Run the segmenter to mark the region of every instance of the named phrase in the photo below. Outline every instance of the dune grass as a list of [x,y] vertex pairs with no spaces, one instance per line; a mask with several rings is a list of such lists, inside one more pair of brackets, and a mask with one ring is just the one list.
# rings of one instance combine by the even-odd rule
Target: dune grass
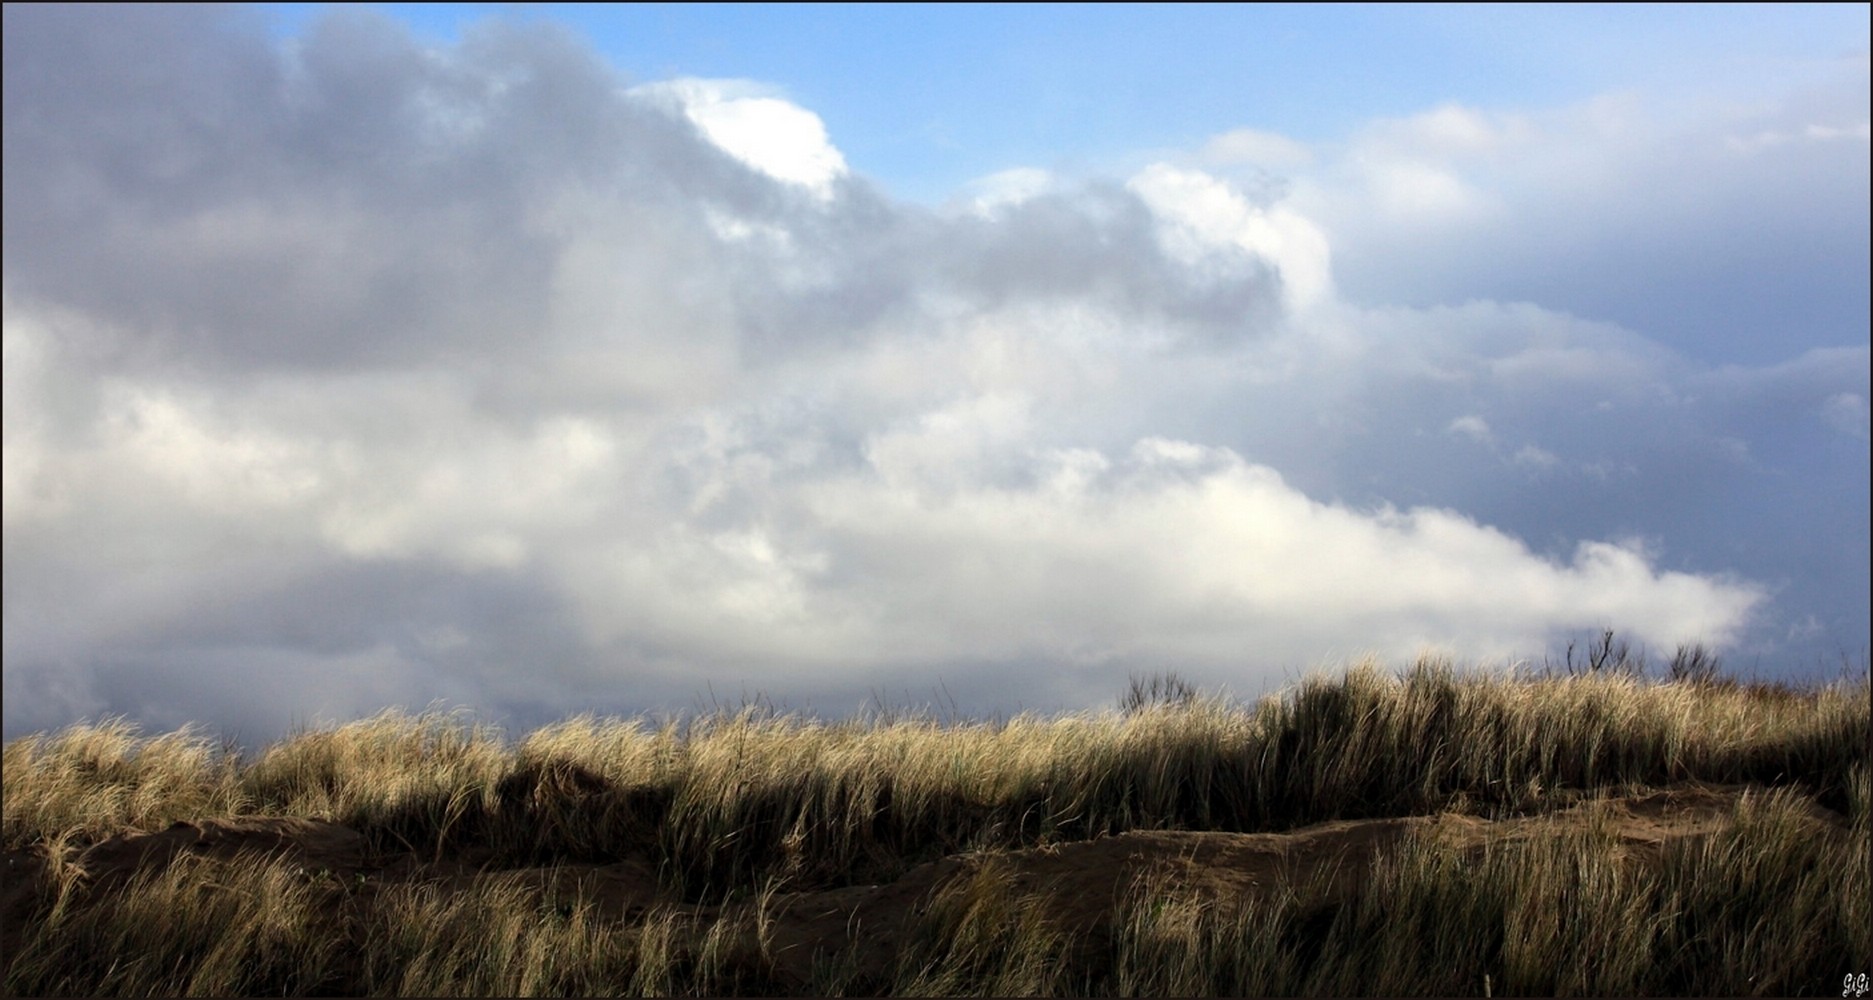
[[1179,893],[1175,886],[1146,885],[1121,916],[1121,941],[1108,982],[1122,995],[1678,995],[1838,995],[1842,975],[1865,964],[1873,919],[1864,822],[1851,839],[1820,836],[1797,796],[1780,789],[1740,804],[1734,828],[1693,844],[1672,846],[1658,869],[1620,861],[1613,842],[1602,830],[1568,831],[1463,857],[1417,838],[1395,856],[1380,859],[1373,878],[1354,901],[1333,901],[1319,885],[1233,907]]
[[[119,720],[16,740],[4,747],[4,849],[46,856],[50,872],[4,975],[8,995],[342,993],[409,995],[767,994],[778,991],[761,933],[767,893],[888,882],[918,863],[966,851],[983,860],[932,898],[885,978],[848,955],[828,955],[805,992],[933,995],[1258,994],[1838,993],[1841,974],[1869,970],[1869,684],[1861,678],[1803,690],[1728,682],[1707,672],[1659,683],[1625,671],[1510,677],[1467,673],[1427,660],[1396,676],[1367,663],[1244,707],[1169,684],[1139,689],[1111,713],[944,724],[922,716],[833,724],[751,708],[682,722],[575,718],[509,741],[464,716],[396,714],[295,736],[246,759],[191,730],[145,738]],[[1066,939],[1039,898],[1019,891],[992,852],[1146,828],[1277,833],[1328,820],[1462,812],[1490,818],[1538,812],[1586,793],[1687,782],[1760,785],[1729,832],[1672,848],[1657,867],[1633,865],[1591,830],[1461,857],[1426,841],[1397,853],[1350,902],[1307,884],[1242,901],[1204,898],[1146,879],[1115,906],[1100,948]],[[274,857],[208,870],[192,859],[108,887],[92,886],[74,859],[83,847],[131,827],[157,831],[173,821],[236,815],[309,817],[355,828],[375,852],[473,858],[487,870],[636,857],[655,868],[672,903],[619,922],[582,907],[543,913],[536,898],[496,873],[467,895],[417,881],[365,893]],[[1802,802],[1846,815],[1850,837],[1816,837]]]

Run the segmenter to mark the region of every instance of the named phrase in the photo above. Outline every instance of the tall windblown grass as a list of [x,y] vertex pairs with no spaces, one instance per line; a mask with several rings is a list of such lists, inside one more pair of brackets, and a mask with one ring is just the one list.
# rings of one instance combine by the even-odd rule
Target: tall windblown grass
[[1672,845],[1656,869],[1621,855],[1615,837],[1595,827],[1491,846],[1466,856],[1415,836],[1396,854],[1378,859],[1373,878],[1347,899],[1334,899],[1321,881],[1264,898],[1217,900],[1147,882],[1121,908],[1113,966],[1101,984],[1118,995],[1674,995],[1838,995],[1842,975],[1868,966],[1873,909],[1864,826],[1848,837],[1820,829],[1795,795],[1779,790],[1739,803],[1734,828]]
[[254,804],[245,797],[242,778],[231,755],[191,728],[154,737],[142,737],[134,726],[119,718],[92,725],[75,726],[51,735],[34,735],[7,743],[0,761],[0,836],[7,851],[59,837],[88,843],[130,827],[155,828],[192,816],[234,815],[252,811]]
[[318,914],[319,886],[289,866],[250,857],[225,865],[184,853],[167,866],[142,870],[124,883],[89,894],[86,874],[72,865],[60,865],[43,891],[48,898],[17,949],[6,957],[5,992],[9,995],[105,996],[110,995],[223,996],[318,993],[336,981],[346,941],[341,931]]
[[[1676,850],[1659,876],[1638,872],[1590,837],[1498,849],[1466,862],[1422,844],[1391,861],[1359,902],[1331,901],[1302,885],[1240,907],[1145,887],[1114,919],[1105,958],[1079,958],[1037,908],[986,865],[930,905],[890,984],[840,978],[841,960],[830,956],[818,988],[920,992],[1480,992],[1484,973],[1497,993],[1802,989],[1820,963],[1867,969],[1866,847],[1870,822],[1869,686],[1861,679],[1803,691],[1711,681],[1656,683],[1622,672],[1519,678],[1468,674],[1429,660],[1396,677],[1368,663],[1245,707],[1176,687],[1173,698],[1138,697],[1112,713],[943,724],[924,716],[835,724],[751,708],[677,723],[576,717],[513,742],[463,716],[393,714],[291,738],[247,760],[191,730],[145,738],[120,720],[17,740],[4,747],[4,848],[61,858],[125,828],[157,829],[177,820],[244,815],[306,816],[356,828],[376,852],[472,858],[486,869],[635,858],[657,869],[673,901],[734,903],[741,922],[763,888],[813,889],[886,881],[919,862],[964,851],[1032,846],[1136,829],[1278,832],[1326,820],[1463,811],[1490,817],[1530,812],[1586,791],[1690,782],[1750,783],[1781,790],[1752,804],[1734,832]],[[755,991],[773,987],[726,915],[707,927],[670,908],[621,927],[582,911],[543,914],[515,887],[458,900],[419,885],[387,886],[339,927],[319,924],[325,882],[292,876],[278,859],[223,872],[208,886],[182,863],[119,888],[84,890],[79,875],[54,879],[5,975],[8,993],[239,992],[508,993]],[[1851,842],[1803,836],[1790,797],[1807,798],[1850,818]],[[156,911],[187,916],[159,940],[147,938]],[[73,893],[109,893],[110,905],[66,906]]]
[[456,716],[388,714],[328,731],[304,733],[241,763],[190,731],[141,739],[121,721],[18,740],[4,748],[4,846],[11,851],[77,832],[81,840],[203,815],[265,814],[322,818],[361,829],[381,848],[436,851],[477,844],[501,857],[587,859],[651,852],[692,900],[777,874],[817,884],[878,878],[903,865],[969,847],[1030,844],[1142,827],[1273,832],[1324,820],[1416,814],[1456,807],[1487,814],[1526,810],[1568,791],[1689,781],[1798,785],[1833,810],[1865,814],[1854,768],[1868,761],[1868,686],[1843,683],[1802,693],[1705,684],[1659,684],[1620,674],[1504,680],[1423,662],[1399,678],[1366,663],[1338,678],[1312,677],[1288,694],[1242,709],[1215,697],[1115,713],[946,725],[909,717],[885,724],[827,723],[751,709],[654,727],[640,720],[575,719],[534,732],[510,748],[495,731]]

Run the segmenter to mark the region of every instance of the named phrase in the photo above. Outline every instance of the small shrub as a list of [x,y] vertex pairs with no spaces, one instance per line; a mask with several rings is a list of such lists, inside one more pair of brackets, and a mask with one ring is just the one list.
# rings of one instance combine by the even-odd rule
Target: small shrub
[[1721,659],[1715,651],[1709,649],[1702,643],[1695,643],[1689,646],[1683,645],[1678,646],[1668,667],[1668,678],[1674,682],[1705,684],[1713,683],[1721,671]]
[[1199,690],[1174,672],[1152,674],[1148,679],[1132,674],[1128,691],[1120,698],[1119,705],[1121,712],[1127,715],[1135,714],[1155,705],[1186,707],[1194,704],[1199,698]]

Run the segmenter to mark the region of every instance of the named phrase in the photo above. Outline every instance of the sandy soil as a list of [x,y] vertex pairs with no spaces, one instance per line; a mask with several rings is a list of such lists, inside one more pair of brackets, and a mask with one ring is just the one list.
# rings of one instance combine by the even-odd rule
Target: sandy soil
[[[1323,876],[1342,894],[1364,877],[1377,857],[1418,832],[1464,852],[1479,852],[1492,842],[1554,835],[1602,822],[1625,851],[1652,858],[1673,839],[1701,837],[1726,827],[1744,787],[1699,785],[1579,801],[1539,815],[1493,821],[1458,814],[1330,822],[1282,833],[1141,831],[1026,850],[954,856],[919,866],[888,884],[775,894],[769,902],[774,975],[783,983],[806,983],[816,959],[863,940],[861,971],[880,975],[895,956],[911,920],[941,886],[992,861],[1022,890],[1047,895],[1049,912],[1065,932],[1083,937],[1094,932],[1117,898],[1141,875],[1155,874],[1223,901]],[[373,855],[357,831],[309,819],[243,817],[180,823],[160,832],[128,831],[91,846],[76,859],[94,885],[109,885],[185,852],[216,860],[259,851],[331,876],[350,888],[354,902],[366,903],[387,884],[423,879],[464,893],[491,876],[517,880],[550,906],[570,906],[582,898],[604,918],[630,922],[654,906],[700,921],[715,920],[717,907],[681,904],[660,894],[653,866],[642,859],[489,872],[472,859]],[[47,866],[42,852],[8,853],[4,894],[5,946],[10,953]],[[1845,830],[1847,819],[1818,805],[1812,808],[1816,821]]]

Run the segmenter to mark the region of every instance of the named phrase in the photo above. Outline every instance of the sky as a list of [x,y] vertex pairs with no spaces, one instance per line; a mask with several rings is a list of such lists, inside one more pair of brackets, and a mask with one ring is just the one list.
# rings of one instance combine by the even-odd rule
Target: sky
[[460,706],[517,732],[578,713],[653,714],[755,700],[836,719],[877,703],[986,715],[1108,708],[1133,674],[1170,672],[1249,697],[1370,655],[1401,666],[1426,653],[1485,668],[1540,660],[1611,627],[1659,661],[1680,643],[1705,642],[1741,675],[1810,679],[1865,660],[1869,639],[1869,28],[1867,6],[1129,7],[46,6],[4,6],[4,737],[110,716],[258,742],[399,707]]

